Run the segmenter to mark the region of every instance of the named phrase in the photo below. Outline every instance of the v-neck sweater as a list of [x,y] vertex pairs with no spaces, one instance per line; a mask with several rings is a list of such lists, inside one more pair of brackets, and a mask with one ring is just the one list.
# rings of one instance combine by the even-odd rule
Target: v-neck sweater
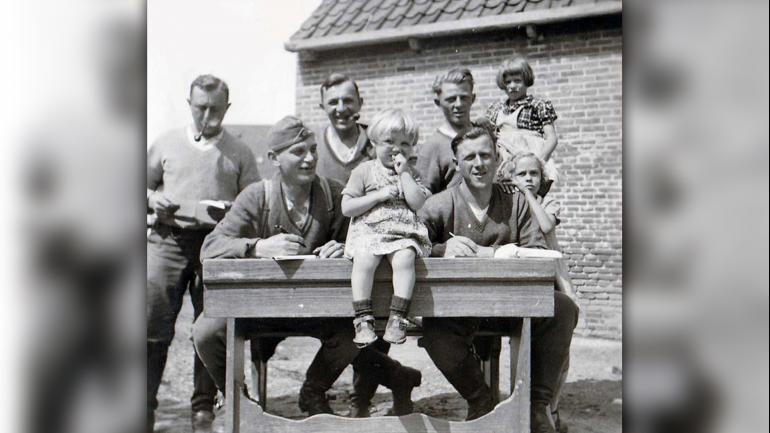
[[518,192],[507,194],[498,185],[494,185],[485,221],[481,222],[476,218],[468,203],[470,198],[461,186],[463,182],[428,198],[418,214],[428,229],[429,236],[433,244],[431,256],[443,256],[446,249],[446,242],[454,235],[467,237],[480,246],[499,246],[510,243],[515,243],[520,246],[532,248],[546,248],[545,241],[537,223],[531,217],[525,197]]

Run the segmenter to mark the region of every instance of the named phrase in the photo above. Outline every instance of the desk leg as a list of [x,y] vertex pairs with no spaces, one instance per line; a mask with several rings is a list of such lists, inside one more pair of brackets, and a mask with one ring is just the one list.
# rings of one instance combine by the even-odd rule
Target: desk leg
[[512,332],[510,343],[511,347],[511,392],[513,393],[515,387],[518,394],[518,430],[514,431],[525,432],[530,432],[530,388],[531,378],[530,374],[531,344],[531,318],[523,318],[521,328],[516,327]]
[[239,415],[241,391],[244,383],[244,338],[236,331],[236,320],[233,318],[227,318],[226,347],[226,382],[225,405],[225,429],[226,433],[239,433],[240,429]]

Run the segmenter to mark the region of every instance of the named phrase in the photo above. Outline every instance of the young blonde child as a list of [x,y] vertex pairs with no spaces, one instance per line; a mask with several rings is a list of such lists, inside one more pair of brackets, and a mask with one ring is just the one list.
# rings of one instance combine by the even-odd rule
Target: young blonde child
[[418,220],[416,214],[430,194],[418,181],[414,167],[416,161],[415,148],[418,138],[418,129],[414,121],[401,110],[387,109],[374,116],[367,132],[370,140],[374,146],[376,158],[361,164],[352,171],[348,182],[342,193],[342,213],[351,218],[344,255],[353,260],[351,280],[355,318],[354,322],[355,334],[354,343],[360,347],[364,347],[376,341],[371,295],[374,274],[383,257],[387,257],[392,267],[394,292],[390,308],[390,315],[383,339],[389,343],[402,344],[406,338],[406,320],[415,280],[414,258],[429,255],[431,246],[426,227]]
[[[540,229],[543,234],[548,248],[554,250],[560,251],[554,228],[560,223],[559,215],[562,208],[552,195],[542,196],[546,183],[546,177],[544,173],[544,163],[537,155],[531,152],[524,152],[516,154],[509,164],[510,171],[502,175],[505,181],[513,184],[525,197],[532,217],[538,222]],[[573,299],[575,298],[572,284],[565,264],[563,260],[558,260],[556,270],[556,289],[562,291]],[[550,405],[553,418],[559,432],[561,423],[558,412],[558,407],[561,389],[566,380],[569,367],[569,358],[563,367],[559,384],[553,395],[553,399]]]
[[551,182],[557,182],[559,177],[557,168],[551,157],[558,143],[554,123],[558,118],[551,101],[528,95],[528,90],[534,83],[534,73],[528,61],[520,56],[504,63],[498,71],[496,81],[499,88],[505,92],[507,99],[490,104],[486,116],[496,128],[498,149],[501,160],[498,171],[498,181],[508,170],[508,163],[519,152],[532,152],[545,162],[544,170],[549,182],[544,188],[544,192],[548,191]]

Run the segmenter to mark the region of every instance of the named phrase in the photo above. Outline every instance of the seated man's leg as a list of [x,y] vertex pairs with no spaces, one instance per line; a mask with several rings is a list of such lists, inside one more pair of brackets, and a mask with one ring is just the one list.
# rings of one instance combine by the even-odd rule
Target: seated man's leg
[[493,407],[493,401],[491,391],[486,384],[478,361],[475,357],[472,350],[473,335],[478,327],[479,321],[475,319],[423,319],[423,337],[420,341],[420,345],[424,347],[436,366],[453,386],[468,403],[468,409],[466,420],[475,419],[489,412]]
[[535,428],[547,421],[548,417],[547,407],[551,402],[558,387],[561,374],[568,358],[572,336],[578,321],[579,308],[568,296],[561,292],[555,292],[555,305],[553,317],[539,318],[532,321],[532,355],[531,362],[532,386],[531,390],[532,412],[532,431],[553,431],[550,425],[540,430]]
[[226,319],[205,317],[205,314],[201,314],[194,323],[193,330],[193,339],[196,351],[203,364],[221,392],[225,393],[226,379]]
[[[354,388],[355,392],[352,403],[353,409],[351,416],[356,417],[368,417],[370,402],[379,384],[391,389],[393,397],[393,414],[398,416],[413,413],[413,404],[411,398],[411,393],[413,388],[420,385],[422,376],[418,370],[404,366],[397,361],[387,356],[387,350],[378,350],[376,342],[375,344],[363,349],[356,358],[353,365],[358,371],[358,376],[354,375]],[[369,394],[361,393],[362,389]]]
[[348,319],[340,319],[324,325],[318,336],[322,344],[306,373],[306,379],[301,388],[299,399],[299,407],[304,412],[308,412],[310,416],[320,413],[333,413],[328,403],[326,393],[345,369],[358,355],[359,350],[353,342],[354,330]]

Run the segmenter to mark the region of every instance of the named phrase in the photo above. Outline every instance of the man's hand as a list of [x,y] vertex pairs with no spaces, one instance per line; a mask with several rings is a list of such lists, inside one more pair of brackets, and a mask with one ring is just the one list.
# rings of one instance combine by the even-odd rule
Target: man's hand
[[469,238],[461,236],[454,236],[447,241],[445,250],[444,257],[472,257],[477,256],[479,246]]
[[281,233],[258,241],[255,247],[255,256],[266,258],[287,255],[297,255],[305,240],[301,237],[293,234]]
[[324,245],[313,250],[313,253],[319,256],[319,258],[339,258],[343,256],[344,252],[344,244],[343,244],[333,240],[328,242]]
[[379,196],[380,202],[384,202],[393,199],[397,198],[399,194],[398,187],[394,185],[388,185],[376,191]]
[[179,207],[179,205],[174,203],[165,196],[162,192],[154,191],[148,196],[148,205],[155,213],[160,218],[169,218]]

